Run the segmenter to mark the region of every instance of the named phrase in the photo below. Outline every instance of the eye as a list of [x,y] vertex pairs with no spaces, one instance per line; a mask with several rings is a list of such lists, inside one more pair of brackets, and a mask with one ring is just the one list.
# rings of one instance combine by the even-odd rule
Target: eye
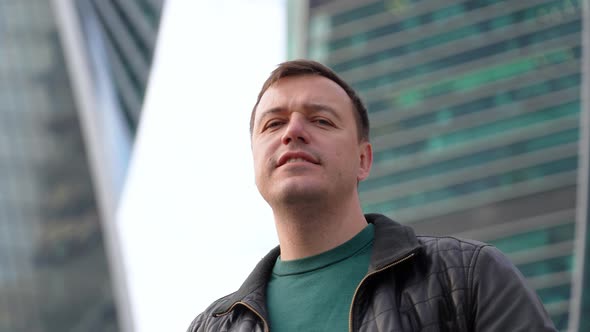
[[266,123],[265,129],[272,129],[281,126],[284,122],[285,121],[279,120],[272,120]]
[[322,126],[333,126],[333,124],[330,120],[323,118],[315,118],[317,119],[313,119],[313,123],[314,122]]

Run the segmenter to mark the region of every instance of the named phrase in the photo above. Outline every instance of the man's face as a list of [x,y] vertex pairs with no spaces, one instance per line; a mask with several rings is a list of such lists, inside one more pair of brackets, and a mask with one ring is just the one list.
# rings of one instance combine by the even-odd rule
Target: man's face
[[368,176],[372,161],[372,152],[370,142],[359,142],[353,105],[345,91],[336,83],[324,77],[315,75],[282,78],[267,89],[260,100],[256,111],[252,136],[252,146],[256,183],[261,194],[269,204],[307,202],[344,199],[356,195],[357,183]]

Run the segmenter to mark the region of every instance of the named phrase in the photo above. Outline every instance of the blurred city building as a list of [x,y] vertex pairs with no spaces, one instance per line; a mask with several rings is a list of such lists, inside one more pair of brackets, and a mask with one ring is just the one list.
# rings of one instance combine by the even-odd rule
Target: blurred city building
[[588,6],[579,0],[537,0],[533,1],[473,0],[436,1],[432,0],[320,0],[298,1],[289,1],[289,58],[309,57],[329,65],[360,92],[370,112],[374,150],[374,166],[370,178],[361,184],[361,197],[365,211],[384,213],[401,222],[412,225],[419,233],[443,234],[476,239],[494,244],[508,255],[536,290],[559,330],[588,331],[588,295],[583,293],[581,272],[586,266],[585,247],[588,201],[588,105],[583,94],[582,58],[590,58],[581,41],[590,39],[583,30],[583,20],[588,20]]
[[[108,232],[116,200],[105,204],[106,196],[118,198],[138,121],[155,42],[162,0],[110,1],[74,1],[0,0],[0,332],[39,331],[128,331],[130,324],[121,322],[122,302],[116,290],[122,287],[112,273],[119,270],[112,245],[117,243]],[[107,150],[117,154],[115,158],[104,155]],[[115,137],[101,143],[99,137]],[[111,170],[105,175],[103,165]],[[117,182],[106,186],[104,181]]]
[[114,89],[117,105],[124,119],[126,127],[134,134],[139,123],[140,114],[150,71],[156,40],[163,0],[135,0],[131,1],[115,0],[108,1],[90,0],[77,0],[76,2],[84,34],[85,45],[94,62],[99,63],[101,69],[108,68],[111,85]]

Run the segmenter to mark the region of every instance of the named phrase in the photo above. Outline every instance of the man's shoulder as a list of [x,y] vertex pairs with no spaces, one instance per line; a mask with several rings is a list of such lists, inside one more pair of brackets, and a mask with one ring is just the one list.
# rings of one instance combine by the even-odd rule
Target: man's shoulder
[[492,245],[480,241],[469,239],[460,238],[452,236],[445,236],[423,235],[416,235],[417,239],[422,246],[428,249],[434,250],[434,252],[453,251],[476,251],[480,250],[484,247]]
[[218,314],[227,309],[230,304],[229,302],[234,301],[233,296],[237,293],[235,292],[228,294],[218,299],[213,302],[205,309],[204,313],[206,313],[210,315],[217,314]]
[[228,305],[231,298],[235,293],[235,292],[224,296],[218,299],[213,302],[200,314],[192,321],[187,332],[193,332],[200,331],[200,328],[207,326],[207,321],[215,315],[213,314],[218,314],[222,312]]
[[417,236],[418,240],[422,245],[426,256],[433,258],[433,260],[443,260],[447,263],[451,262],[451,266],[461,266],[466,267],[481,276],[482,272],[487,271],[484,275],[487,274],[492,275],[496,272],[515,274],[515,277],[522,278],[522,276],[516,267],[506,254],[496,247],[494,245],[475,240],[458,238],[451,236],[421,236]]
[[496,248],[489,244],[475,240],[459,238],[451,236],[443,236],[417,235],[417,239],[422,248],[422,253],[433,262],[440,261],[446,266],[463,267],[467,268],[475,266],[480,255],[502,256],[503,254]]

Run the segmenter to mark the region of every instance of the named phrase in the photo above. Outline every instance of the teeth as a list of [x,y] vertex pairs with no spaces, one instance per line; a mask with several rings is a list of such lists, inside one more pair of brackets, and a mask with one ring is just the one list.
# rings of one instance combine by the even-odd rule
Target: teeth
[[308,162],[305,159],[301,158],[291,158],[287,160],[286,163],[297,162]]

